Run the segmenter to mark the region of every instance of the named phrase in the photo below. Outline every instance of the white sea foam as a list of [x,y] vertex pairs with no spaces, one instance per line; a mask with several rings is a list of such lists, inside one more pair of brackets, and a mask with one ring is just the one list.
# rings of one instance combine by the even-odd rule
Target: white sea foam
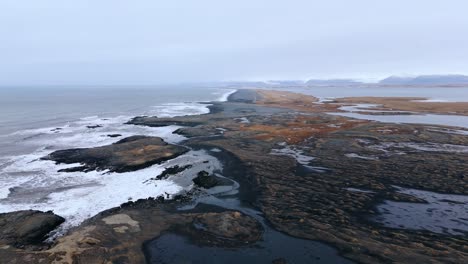
[[233,89],[235,90],[228,90],[228,92],[226,92],[222,95],[221,96],[217,101],[223,102],[227,101],[229,96],[237,91],[238,90]]
[[149,111],[145,112],[145,115],[154,115],[160,117],[170,117],[190,115],[197,115],[209,113],[208,104],[192,103],[168,103],[164,104],[151,107],[153,108]]
[[[130,200],[135,200],[162,195],[172,195],[190,187],[191,179],[186,179],[183,184],[179,178],[176,183],[171,179],[152,181],[150,179],[160,174],[166,167],[178,164],[190,164],[194,166],[198,164],[204,164],[203,169],[211,173],[222,168],[218,161],[203,151],[191,151],[175,159],[137,171],[121,173],[110,173],[106,171],[74,172],[70,173],[64,172],[58,172],[58,170],[75,166],[79,164],[56,165],[53,161],[42,160],[38,159],[48,152],[42,152],[16,157],[14,163],[3,169],[0,184],[0,212],[5,212],[28,209],[46,211],[50,210],[66,219],[63,229],[78,225],[86,219],[104,210],[117,206]],[[190,173],[196,175],[195,171]]]
[[[182,189],[171,181],[162,180],[155,183],[144,183],[144,181],[162,172],[165,164],[152,166],[142,170],[123,173],[112,173],[92,171],[87,173],[81,172],[68,173],[56,171],[71,165],[56,165],[50,161],[37,160],[33,155],[20,160],[6,169],[6,173],[14,171],[24,173],[35,172],[35,176],[16,177],[23,180],[16,182],[17,186],[27,190],[26,194],[34,192],[34,195],[30,195],[10,193],[9,197],[0,200],[0,212],[4,212],[28,209],[32,209],[46,211],[50,210],[66,219],[65,227],[76,226],[86,219],[106,209],[118,206],[131,198],[136,199],[159,196],[165,192],[172,194],[176,193]],[[2,185],[2,194],[14,185],[6,186]]]
[[[54,162],[40,159],[55,150],[61,149],[93,147],[111,144],[123,138],[135,135],[158,136],[170,143],[177,143],[187,138],[172,133],[181,126],[151,127],[126,124],[134,115],[122,115],[112,117],[90,116],[68,122],[60,126],[23,130],[5,136],[26,154],[6,156],[0,157],[0,212],[7,212],[19,210],[32,209],[45,211],[50,210],[66,219],[63,230],[79,224],[86,219],[104,210],[118,206],[126,201],[177,193],[192,186],[191,179],[183,179],[176,177],[155,181],[150,180],[158,175],[168,166],[173,166],[179,164],[204,164],[197,167],[210,172],[221,167],[218,161],[204,152],[191,151],[175,159],[137,171],[121,173],[110,173],[105,171],[77,172],[57,172],[61,169],[73,167],[80,164],[55,164]],[[209,112],[208,104],[194,103],[168,103],[163,105],[155,106],[141,114],[165,117],[205,114]],[[223,95],[226,99],[232,91]],[[195,175],[191,170],[186,172]]]
[[[173,143],[177,143],[187,138],[177,134],[172,133],[181,126],[152,127],[129,125],[123,124],[128,121],[131,117],[124,116],[120,116],[112,118],[101,118],[96,115],[91,117],[86,117],[58,128],[44,128],[27,130],[15,133],[15,136],[19,136],[20,144],[27,145],[39,149],[56,150],[58,149],[92,147],[101,146],[111,144],[122,138],[135,135],[157,136],[163,138],[166,142]],[[117,137],[109,137],[109,135],[121,135]],[[87,126],[100,126],[95,128],[90,128]]]

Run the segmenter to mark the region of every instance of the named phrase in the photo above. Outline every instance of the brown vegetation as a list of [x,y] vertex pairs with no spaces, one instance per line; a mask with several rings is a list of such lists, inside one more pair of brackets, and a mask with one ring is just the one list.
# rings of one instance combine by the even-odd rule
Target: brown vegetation
[[427,98],[409,97],[350,97],[348,98],[340,98],[336,100],[337,103],[344,104],[373,104],[382,105],[382,107],[373,108],[376,110],[408,111],[420,113],[446,114],[455,115],[468,115],[468,102],[429,102],[423,101]]
[[294,115],[290,121],[274,123],[268,122],[263,123],[257,122],[250,124],[240,124],[239,129],[243,131],[255,132],[253,138],[266,141],[279,140],[286,142],[289,144],[298,144],[312,137],[323,136],[327,134],[341,130],[348,129],[369,122],[367,121],[355,121],[344,118],[338,117],[334,119],[326,120],[325,123],[323,118],[317,115]]
[[341,105],[325,104],[321,104],[316,97],[311,96],[292,92],[279,91],[265,90],[255,90],[261,96],[260,99],[256,101],[256,104],[267,106],[279,107],[284,108],[293,109],[298,111],[311,112],[327,112],[340,111],[336,109]]
[[400,111],[409,111],[419,113],[448,114],[453,115],[468,115],[468,102],[439,102],[423,101],[428,98],[416,97],[355,97],[339,98],[330,103],[319,103],[317,98],[313,96],[289,92],[266,90],[256,90],[262,96],[256,103],[261,105],[287,108],[305,112],[340,112],[339,107],[347,105],[364,104],[375,104],[380,106],[373,108],[366,108],[367,110]]

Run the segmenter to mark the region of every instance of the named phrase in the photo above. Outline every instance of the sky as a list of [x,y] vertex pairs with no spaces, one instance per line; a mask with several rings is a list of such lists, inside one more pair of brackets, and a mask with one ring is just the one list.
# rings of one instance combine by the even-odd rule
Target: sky
[[202,0],[161,1],[157,0],[0,0],[0,85],[43,85],[72,84],[76,85],[155,84],[247,80],[255,80],[353,78],[361,80],[373,80],[392,75],[443,74],[468,74],[468,1],[464,0],[324,0],[320,1],[310,0],[238,0],[234,1]]

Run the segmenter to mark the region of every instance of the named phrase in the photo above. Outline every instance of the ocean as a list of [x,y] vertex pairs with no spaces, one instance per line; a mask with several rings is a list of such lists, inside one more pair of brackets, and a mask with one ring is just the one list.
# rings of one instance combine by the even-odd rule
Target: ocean
[[[219,162],[205,153],[190,151],[174,160],[133,172],[121,173],[110,173],[105,171],[77,172],[69,173],[57,171],[74,165],[57,165],[53,162],[39,159],[54,151],[62,149],[93,147],[111,144],[125,137],[136,135],[158,136],[170,143],[176,144],[186,138],[171,133],[180,127],[172,126],[155,128],[123,124],[132,118],[141,115],[168,117],[209,113],[207,101],[225,101],[234,90],[208,87],[189,87],[185,86],[155,87],[146,87],[40,87],[0,88],[0,212],[6,212],[30,209],[45,211],[51,210],[67,219],[63,229],[78,225],[86,219],[104,210],[117,206],[128,201],[157,196],[165,193],[174,194],[190,187],[190,183],[181,184],[168,180],[160,180],[157,184],[147,182],[149,178],[159,175],[166,167],[175,162],[196,164],[209,160],[212,169],[221,169]],[[120,134],[115,138],[107,135]]]

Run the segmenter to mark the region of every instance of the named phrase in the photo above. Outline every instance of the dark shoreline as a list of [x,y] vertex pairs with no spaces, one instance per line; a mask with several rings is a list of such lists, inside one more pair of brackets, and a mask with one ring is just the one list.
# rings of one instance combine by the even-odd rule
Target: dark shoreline
[[[239,211],[256,219],[262,224],[263,234],[267,232],[278,238],[277,245],[284,250],[280,253],[276,253],[279,257],[270,259],[256,260],[250,263],[271,263],[276,259],[284,259],[280,254],[286,254],[289,250],[297,251],[297,248],[288,248],[292,241],[297,241],[305,246],[309,243],[320,250],[313,252],[318,255],[301,258],[307,251],[301,253],[297,252],[298,259],[290,263],[322,263],[323,260],[327,263],[352,263],[351,261],[341,257],[336,250],[326,243],[322,242],[306,240],[290,236],[286,233],[275,230],[272,224],[265,218],[256,204],[258,191],[253,183],[247,180],[252,177],[246,175],[252,174],[246,166],[233,154],[223,149],[221,152],[209,153],[218,159],[223,165],[223,175],[228,178],[232,179],[239,183],[239,193],[228,198],[238,200],[240,204],[234,207],[228,203],[224,204],[208,204],[201,201],[192,209],[182,211],[185,213],[203,213],[216,212]],[[177,245],[178,249],[183,251],[185,256],[191,256],[190,251],[191,246],[202,246],[204,244],[199,244],[197,237],[189,234],[180,233],[177,229],[172,230],[168,230],[159,236],[147,241],[145,241],[142,248],[146,259],[146,263],[160,263],[150,261],[156,257],[151,251],[151,245],[157,243],[162,236],[171,234],[188,239],[185,246]],[[231,249],[239,252],[239,257],[242,257],[244,250],[248,248],[264,248],[258,252],[263,250],[269,252],[274,249],[269,249],[269,245],[259,244],[258,243],[251,245],[237,246]],[[216,246],[210,251],[206,251],[206,260],[212,260],[216,263],[216,257],[219,257],[221,248]],[[187,145],[195,150],[202,149],[208,151],[211,147],[202,143],[197,143]],[[237,263],[243,259],[224,259],[225,263]],[[174,213],[180,213],[180,211],[174,208]],[[167,249],[171,248],[166,244]],[[192,198],[197,200],[197,196]],[[168,252],[163,253],[168,255]],[[184,206],[179,204],[177,206]]]
[[[85,245],[85,254],[70,248],[78,264],[93,258],[128,263],[144,257],[148,263],[157,253],[151,251],[152,247],[162,245],[167,249],[162,253],[167,259],[175,255],[173,248],[185,253],[190,252],[205,260],[218,249],[226,247],[237,248],[238,256],[225,252],[219,254],[243,262],[243,250],[257,254],[264,254],[255,245],[267,251],[275,249],[279,244],[282,255],[264,262],[285,261],[303,253],[298,245],[307,245],[307,250],[314,253],[303,257],[299,262],[315,262],[338,263],[355,261],[365,263],[400,261],[433,261],[455,263],[468,257],[462,250],[468,242],[466,237],[435,233],[428,230],[413,230],[405,228],[390,228],[369,219],[378,214],[378,207],[387,200],[418,205],[427,202],[414,196],[399,193],[393,185],[423,190],[435,190],[466,195],[465,179],[457,174],[467,166],[462,160],[465,154],[419,152],[408,149],[385,149],[385,153],[368,148],[368,144],[378,145],[387,142],[429,142],[456,144],[467,144],[466,137],[433,132],[423,125],[394,124],[351,121],[347,118],[331,116],[323,113],[302,113],[286,108],[254,104],[259,97],[255,90],[240,90],[228,97],[228,102],[211,102],[209,114],[171,118],[137,117],[127,123],[136,125],[161,126],[167,124],[188,125],[178,132],[189,138],[179,144],[193,150],[204,149],[224,165],[223,175],[239,183],[238,193],[224,195],[194,190],[167,200],[162,197],[138,200],[102,212],[74,228],[52,245],[46,245],[52,250],[75,234],[96,239]],[[242,234],[262,234],[263,239],[251,238],[247,247],[236,244],[243,239],[233,239],[225,229],[218,237],[220,223],[236,226],[245,224],[251,228]],[[297,157],[271,155],[271,150],[291,146],[314,159],[307,165],[300,163]],[[320,130],[318,134],[310,137],[300,143],[281,145],[298,134],[302,126],[311,131]],[[374,160],[345,157],[346,153],[356,153],[365,157],[378,157]],[[199,230],[200,219],[214,225],[206,229]],[[181,206],[194,204],[194,199],[200,203],[193,209],[179,210]],[[107,224],[106,220],[118,216],[120,225]],[[193,251],[196,245],[214,249],[210,251]],[[370,193],[350,191],[346,188],[369,190]],[[241,124],[238,118],[246,118],[250,123]],[[17,252],[10,252],[8,256],[24,256]],[[383,134],[378,131],[388,129],[395,132]],[[261,224],[261,228],[246,224],[256,222]],[[349,125],[332,130],[336,124]],[[394,155],[395,151],[405,152],[404,156]],[[365,139],[372,143],[361,143],[355,140]],[[97,245],[110,251],[104,254]],[[208,152],[216,147],[220,152]],[[87,227],[96,230],[86,233]],[[193,242],[183,242],[185,237]],[[437,252],[430,255],[422,252]]]
[[[328,255],[328,257],[320,256],[316,256],[312,259],[304,259],[298,263],[314,263],[321,260],[326,260],[326,263],[352,263],[351,261],[337,256],[342,256],[334,249],[332,249],[332,245],[324,241],[313,241],[291,236],[284,232],[275,230],[273,226],[268,220],[263,217],[258,204],[258,187],[251,181],[252,177],[247,175],[251,173],[241,160],[231,153],[224,149],[215,153],[211,152],[210,155],[215,156],[223,165],[223,175],[238,182],[240,186],[239,193],[235,196],[239,201],[241,205],[234,208],[224,207],[221,205],[212,205],[201,202],[192,209],[183,211],[189,213],[198,213],[221,212],[236,210],[256,218],[261,222],[264,229],[270,232],[276,232],[292,239],[298,239],[304,241],[303,243],[311,243],[323,247],[320,251],[327,252],[336,252],[336,258],[332,260],[332,256]],[[227,103],[246,103],[253,104],[260,96],[253,90],[248,90],[240,89],[228,96]],[[210,102],[208,107],[210,112],[202,115],[210,115],[222,113],[225,109],[225,104],[222,102]],[[183,146],[187,146],[193,150],[201,149],[207,151],[213,147],[208,144],[198,141],[195,143],[190,143],[190,138],[182,143]],[[145,241],[142,247],[145,257],[147,263],[151,263],[151,251],[149,248],[151,243],[157,241],[162,235],[149,240]],[[185,235],[181,235],[189,239],[190,243],[196,245],[196,238]],[[207,141],[219,139],[219,137],[207,137],[200,140]],[[162,234],[178,234],[177,230],[168,230]],[[265,263],[271,263],[275,259],[268,260],[264,259]],[[173,207],[174,213],[181,212]],[[235,250],[242,251],[242,246]],[[184,125],[182,122],[177,125]],[[233,263],[238,263],[236,259]],[[264,263],[257,261],[256,263]],[[181,204],[175,204],[176,206]]]

